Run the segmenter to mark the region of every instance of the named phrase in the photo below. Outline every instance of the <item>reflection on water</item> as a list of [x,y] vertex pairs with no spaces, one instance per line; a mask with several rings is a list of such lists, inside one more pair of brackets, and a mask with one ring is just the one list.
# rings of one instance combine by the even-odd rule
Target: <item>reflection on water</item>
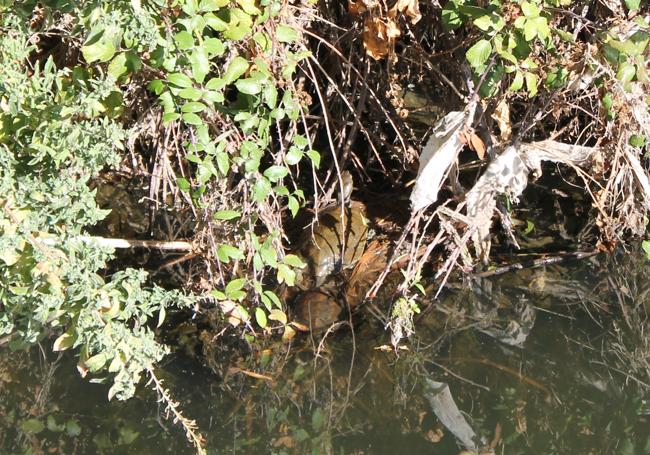
[[[418,320],[418,335],[397,352],[383,348],[390,335],[372,319],[330,336],[323,344],[318,338],[288,347],[279,344],[233,349],[226,364],[222,353],[201,363],[180,351],[158,370],[188,415],[197,419],[211,453],[341,453],[370,454],[417,453],[454,454],[475,446],[487,453],[532,454],[650,454],[650,346],[648,321],[650,274],[645,259],[622,256],[614,258],[601,257],[537,270],[527,270],[457,285]],[[193,453],[182,432],[160,414],[154,393],[142,386],[138,396],[127,403],[106,403],[106,386],[88,383],[75,375],[74,358],[45,356],[36,350],[28,354],[11,354],[3,347],[0,353],[0,453],[128,454]],[[270,380],[251,377],[251,371],[268,376]],[[435,395],[444,388],[446,395]]]

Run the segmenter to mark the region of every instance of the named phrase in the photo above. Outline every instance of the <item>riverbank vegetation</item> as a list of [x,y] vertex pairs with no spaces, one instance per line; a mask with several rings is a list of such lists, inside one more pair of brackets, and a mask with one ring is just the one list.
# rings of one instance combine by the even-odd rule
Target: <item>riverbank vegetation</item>
[[[108,398],[128,399],[146,375],[199,450],[201,438],[156,377],[155,366],[169,349],[164,342],[185,319],[201,320],[201,342],[212,351],[232,336],[253,344],[268,337],[289,342],[309,329],[310,315],[300,321],[292,306],[297,294],[311,289],[314,276],[330,287],[314,289],[334,311],[325,325],[340,324],[349,310],[364,309],[389,330],[394,348],[415,331],[414,318],[452,277],[497,273],[500,267],[613,249],[645,235],[650,198],[648,173],[650,9],[637,0],[594,2],[564,0],[423,2],[230,0],[0,1],[0,342],[18,350],[42,341],[54,351],[74,351],[80,375],[109,384]],[[336,238],[324,273],[314,261],[305,231]],[[358,211],[344,211],[344,176],[351,174]],[[342,217],[328,232],[317,216],[336,206]],[[362,237],[364,254],[346,254],[346,248],[357,248]],[[361,224],[363,235],[348,235]],[[635,323],[641,334],[648,322]]]

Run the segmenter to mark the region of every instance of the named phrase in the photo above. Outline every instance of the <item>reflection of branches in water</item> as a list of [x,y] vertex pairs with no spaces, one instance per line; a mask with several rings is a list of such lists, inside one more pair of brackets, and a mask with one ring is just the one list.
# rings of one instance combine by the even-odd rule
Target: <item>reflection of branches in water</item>
[[[609,333],[618,341],[610,343],[608,351],[614,356],[615,371],[643,386],[646,390],[650,390],[650,320],[648,312],[650,305],[650,277],[648,271],[647,259],[641,255],[627,254],[612,257],[608,275],[603,282],[609,293],[615,297],[618,304],[618,308],[625,324],[625,330],[621,330],[614,320]],[[608,353],[603,351],[603,358],[608,358]]]
[[[237,366],[270,377],[273,381],[258,381],[241,374],[227,378],[231,390],[246,392],[238,400],[246,402],[235,413],[254,423],[250,435],[266,434],[274,447],[292,443],[294,452],[348,450],[353,441],[375,441],[377,427],[389,428],[388,435],[407,435],[424,440],[424,421],[435,421],[421,390],[424,377],[449,383],[460,409],[470,412],[479,433],[490,434],[498,420],[503,425],[504,437],[512,447],[576,447],[567,442],[570,434],[579,434],[590,447],[615,448],[614,436],[600,430],[610,423],[629,424],[630,403],[640,390],[648,389],[648,321],[646,308],[650,291],[650,277],[644,259],[621,255],[611,259],[610,267],[603,267],[604,255],[571,264],[557,264],[537,269],[472,280],[472,286],[451,284],[430,312],[418,320],[419,329],[408,350],[382,350],[387,334],[379,334],[374,319],[354,328],[354,338],[340,332],[294,340],[288,349],[277,344],[269,361],[262,367],[257,353]],[[523,348],[515,348],[496,342],[472,330],[486,323],[503,324],[522,301],[546,313],[535,320],[536,326]],[[621,408],[606,419],[599,415],[614,402],[621,403]],[[323,427],[316,428],[309,424],[315,413],[323,411]],[[298,429],[306,430],[310,438],[298,442],[293,436]],[[471,302],[485,313],[472,313],[469,308]],[[255,417],[283,414],[272,421]],[[561,368],[569,358],[573,368]],[[533,426],[549,431],[532,431]]]

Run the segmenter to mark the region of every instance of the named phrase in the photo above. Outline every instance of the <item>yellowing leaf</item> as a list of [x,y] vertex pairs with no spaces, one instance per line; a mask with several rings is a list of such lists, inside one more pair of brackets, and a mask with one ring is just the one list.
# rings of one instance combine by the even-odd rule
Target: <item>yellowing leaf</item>
[[69,348],[74,344],[75,338],[74,336],[68,333],[64,333],[57,338],[54,343],[52,350],[56,352],[65,350]]
[[284,325],[286,325],[287,321],[287,317],[285,313],[282,311],[278,309],[272,309],[269,314],[268,319],[280,322]]
[[286,325],[284,329],[283,335],[282,338],[283,341],[289,341],[295,337],[296,333],[296,332],[291,326],[287,325]]
[[11,266],[17,263],[20,257],[20,255],[16,250],[12,248],[9,248],[5,250],[0,252],[0,260],[2,260],[7,266]]

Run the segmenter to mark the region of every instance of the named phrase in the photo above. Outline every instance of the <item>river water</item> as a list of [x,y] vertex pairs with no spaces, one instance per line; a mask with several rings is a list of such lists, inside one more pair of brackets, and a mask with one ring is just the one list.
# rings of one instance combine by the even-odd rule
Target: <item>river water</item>
[[[196,419],[210,453],[456,454],[483,446],[484,453],[511,454],[650,454],[650,327],[649,262],[639,255],[620,254],[609,257],[602,255],[579,261],[453,284],[416,322],[417,334],[396,351],[389,347],[389,334],[373,317],[330,335],[324,342],[317,337],[295,341],[291,346],[271,342],[256,348],[222,339],[230,348],[216,351],[210,358],[192,355],[192,350],[180,348],[156,370],[189,418]],[[26,353],[11,353],[5,348],[0,349],[0,453],[123,454],[194,454],[180,427],[167,420],[154,392],[142,384],[136,397],[126,403],[106,401],[108,386],[79,379],[72,356],[54,357],[45,346]]]

